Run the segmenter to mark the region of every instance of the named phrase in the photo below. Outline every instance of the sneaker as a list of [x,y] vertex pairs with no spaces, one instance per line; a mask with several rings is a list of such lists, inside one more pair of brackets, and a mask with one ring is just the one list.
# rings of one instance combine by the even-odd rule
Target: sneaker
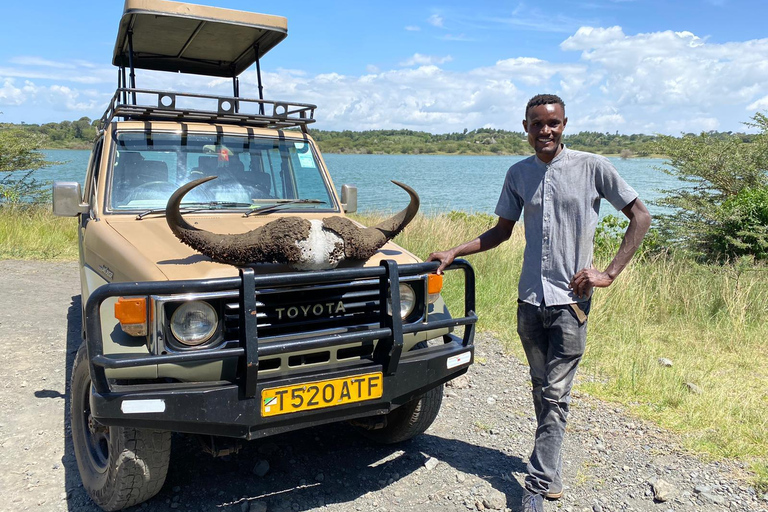
[[522,512],[544,512],[544,500],[543,496],[539,494],[535,494],[526,489],[524,489],[522,501]]

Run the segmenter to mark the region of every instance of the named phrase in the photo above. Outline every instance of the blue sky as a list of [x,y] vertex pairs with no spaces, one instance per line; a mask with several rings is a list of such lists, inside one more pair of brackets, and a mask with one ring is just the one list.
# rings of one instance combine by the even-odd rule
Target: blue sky
[[[540,91],[560,94],[566,102],[570,131],[589,130],[629,133],[673,133],[708,130],[744,130],[742,123],[757,111],[768,109],[768,42],[764,20],[768,18],[768,2],[727,0],[598,0],[537,2],[445,1],[433,3],[399,1],[257,2],[241,0],[208,0],[206,4],[287,16],[290,36],[262,60],[266,98],[317,103],[317,129],[350,129],[407,128],[437,133],[487,127],[519,130],[526,99]],[[111,56],[123,4],[120,0],[4,2],[0,14],[0,121],[37,123],[100,116],[116,85]],[[230,83],[208,79],[137,71],[139,87],[190,89],[227,95]],[[256,96],[254,71],[245,72],[240,90],[244,96]]]

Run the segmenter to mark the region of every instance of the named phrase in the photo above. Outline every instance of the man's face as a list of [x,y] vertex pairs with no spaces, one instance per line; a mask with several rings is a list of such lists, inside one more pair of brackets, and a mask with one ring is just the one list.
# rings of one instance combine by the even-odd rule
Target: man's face
[[530,108],[523,123],[524,128],[528,135],[528,142],[534,149],[538,157],[543,161],[547,162],[551,161],[560,149],[562,133],[567,123],[563,107],[558,104],[548,104],[546,105],[540,105]]

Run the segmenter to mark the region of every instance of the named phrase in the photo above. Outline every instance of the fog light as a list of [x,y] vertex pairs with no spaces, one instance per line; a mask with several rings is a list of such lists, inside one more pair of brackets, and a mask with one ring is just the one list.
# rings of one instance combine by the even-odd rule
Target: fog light
[[216,330],[218,322],[217,314],[212,306],[206,302],[198,301],[191,301],[183,304],[174,312],[171,318],[170,326],[172,333],[177,340],[185,345],[196,346],[206,342],[212,337]]
[[[416,301],[416,295],[413,289],[409,284],[401,283],[399,287],[400,293],[400,315],[402,319],[404,319],[413,312]],[[387,311],[389,315],[392,315],[392,308],[391,299],[388,299],[387,304]]]

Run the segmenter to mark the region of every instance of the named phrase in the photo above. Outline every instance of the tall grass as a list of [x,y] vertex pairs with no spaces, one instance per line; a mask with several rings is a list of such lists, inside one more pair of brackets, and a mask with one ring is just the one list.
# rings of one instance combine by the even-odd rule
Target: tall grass
[[[595,291],[586,353],[582,366],[582,377],[577,385],[595,396],[624,404],[637,415],[681,434],[687,448],[718,458],[735,458],[753,464],[757,487],[768,491],[768,358],[765,353],[768,342],[768,268],[759,266],[712,266],[699,264],[683,256],[638,256],[610,288]],[[477,273],[477,305],[480,329],[494,331],[507,345],[508,349],[524,360],[516,333],[516,287],[521,266],[524,243],[522,231],[517,227],[510,241],[492,251],[468,257]],[[447,248],[475,237],[494,223],[492,216],[452,214],[434,217],[418,217],[395,241],[424,259],[432,251]],[[461,289],[449,273],[445,293],[454,308]],[[610,246],[596,253],[596,266],[603,269],[614,255]],[[360,218],[364,224],[376,223],[379,217]],[[662,366],[659,358],[672,360],[672,367]]]
[[77,259],[77,221],[73,218],[54,217],[50,211],[50,206],[16,206],[0,205],[0,259],[32,259],[55,260],[72,260]]

